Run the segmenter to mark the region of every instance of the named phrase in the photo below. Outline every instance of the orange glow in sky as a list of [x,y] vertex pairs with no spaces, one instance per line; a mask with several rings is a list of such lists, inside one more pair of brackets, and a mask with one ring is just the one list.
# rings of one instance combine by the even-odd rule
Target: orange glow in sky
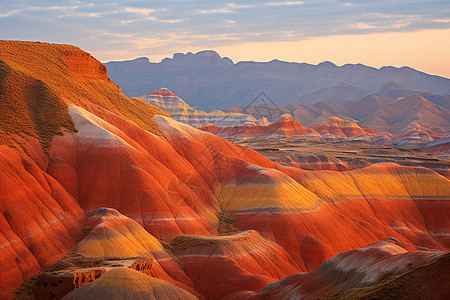
[[[213,48],[223,57],[229,57],[235,62],[248,60],[259,61],[269,61],[273,59],[296,62],[304,62],[315,64],[325,61],[330,61],[338,65],[349,63],[359,63],[378,68],[385,66],[393,66],[398,67],[407,66],[431,74],[450,78],[450,29],[431,29],[411,32],[395,32],[353,35],[341,35],[312,38],[302,40],[263,42],[254,42],[234,44]],[[91,51],[102,61],[131,59],[141,56],[148,56],[152,62],[158,62],[164,58],[171,57],[174,52],[195,52],[207,49],[189,47],[185,49],[181,47],[162,53],[155,53],[135,52],[130,56],[130,52],[101,52]]]

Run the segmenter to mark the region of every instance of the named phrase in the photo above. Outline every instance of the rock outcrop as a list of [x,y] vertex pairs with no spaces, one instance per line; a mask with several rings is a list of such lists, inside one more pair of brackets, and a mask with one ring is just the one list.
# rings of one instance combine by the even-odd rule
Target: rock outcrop
[[[315,270],[311,272],[294,274],[279,281],[271,283],[259,291],[247,297],[247,299],[292,299],[296,298],[307,299],[327,298],[333,294],[345,294],[353,289],[366,287],[361,295],[373,286],[377,286],[381,282],[391,279],[395,281],[397,276],[409,272],[415,272],[415,269],[440,257],[442,253],[426,251],[407,251],[400,246],[393,239],[374,243],[359,249],[347,251],[332,257]],[[437,290],[433,290],[432,285],[423,287],[428,292],[423,295],[440,294],[446,289],[441,285]],[[436,272],[434,276],[443,276],[442,272]],[[444,284],[446,279],[437,279]]]
[[213,133],[226,138],[248,138],[271,137],[282,137],[291,136],[306,137],[304,136],[313,137],[320,137],[320,135],[314,130],[310,128],[302,126],[302,125],[294,121],[290,114],[283,114],[273,123],[267,123],[267,119],[259,123],[250,122],[240,125],[224,127],[217,127],[219,126],[211,127],[209,124],[198,126],[199,129]]
[[255,122],[256,120],[254,117],[248,114],[238,113],[234,112],[228,113],[218,110],[214,110],[210,112],[201,111],[191,108],[186,102],[166,88],[162,88],[152,93],[138,98],[163,110],[173,118],[182,123],[196,127],[200,125],[210,123],[216,126],[230,126],[239,125],[248,122]]
[[225,297],[234,297],[244,295],[252,291],[256,291],[268,283],[296,272],[300,269],[295,262],[286,251],[278,245],[266,239],[253,230],[225,236],[178,236],[172,243],[175,254],[182,264],[185,271],[194,281],[197,291],[208,299],[217,299]]
[[137,271],[127,268],[116,268],[109,271],[98,279],[70,293],[63,298],[65,300],[72,300],[79,299],[88,300],[90,299],[94,300],[134,299],[139,300],[150,299],[167,300],[178,299],[182,300],[187,299],[199,299],[186,291],[158,278],[151,277]]

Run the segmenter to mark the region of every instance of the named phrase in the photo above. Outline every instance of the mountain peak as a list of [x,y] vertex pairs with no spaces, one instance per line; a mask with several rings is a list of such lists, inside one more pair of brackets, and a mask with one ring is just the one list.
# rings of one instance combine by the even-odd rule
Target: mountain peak
[[151,95],[166,97],[178,97],[167,88],[160,88],[160,89],[150,94]]
[[172,59],[168,58],[163,59],[163,62],[173,61],[171,62],[175,63],[194,63],[198,65],[205,66],[214,66],[218,64],[233,64],[233,61],[227,57],[221,57],[216,51],[212,50],[204,50],[196,53],[189,52],[185,54],[183,53],[174,53]]
[[390,81],[382,87],[377,93],[388,97],[392,99],[396,99],[400,97],[404,97],[412,94],[415,93],[414,91],[407,89],[401,85],[395,82],[391,81]]
[[292,115],[288,113],[286,113],[282,115],[274,122],[277,123],[283,123],[292,122],[294,121]]
[[334,62],[329,61],[325,61],[320,63],[316,66],[325,67],[334,68],[338,66],[333,63]]
[[221,57],[216,51],[212,50],[202,50],[204,51],[200,51],[195,54],[197,56],[202,56],[215,57],[220,59]]

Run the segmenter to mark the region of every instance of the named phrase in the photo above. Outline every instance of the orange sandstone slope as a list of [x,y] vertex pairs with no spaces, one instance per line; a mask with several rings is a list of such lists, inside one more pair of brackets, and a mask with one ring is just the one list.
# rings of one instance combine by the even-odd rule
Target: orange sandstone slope
[[[21,150],[9,148],[4,145],[0,145],[0,279],[0,299],[8,299],[9,292],[16,288],[33,274],[50,265],[72,248],[78,240],[82,238],[82,231],[85,215],[75,199],[53,178],[42,170],[40,165]],[[42,150],[40,155],[44,156]]]
[[[81,241],[80,245],[101,245],[107,232],[120,231],[119,240],[124,241],[145,235],[139,225],[155,238],[169,242],[179,235],[216,235],[219,224],[218,214],[224,211],[236,219],[235,226],[240,230],[253,229],[258,231],[256,242],[239,241],[231,249],[245,249],[254,256],[263,245],[269,253],[282,253],[287,264],[279,270],[275,266],[269,273],[261,268],[268,259],[262,254],[254,259],[238,255],[227,248],[193,248],[192,254],[175,251],[198,292],[216,297],[212,289],[224,294],[254,291],[262,285],[252,285],[251,276],[263,276],[259,282],[264,284],[300,270],[312,270],[328,258],[342,251],[353,249],[392,236],[404,243],[406,248],[424,247],[443,249],[449,246],[448,236],[449,220],[448,211],[449,181],[436,173],[425,169],[383,165],[351,172],[307,172],[294,168],[282,167],[250,149],[233,144],[217,136],[174,121],[152,106],[141,101],[126,98],[107,77],[105,68],[88,54],[75,47],[36,43],[0,42],[0,59],[19,75],[10,78],[31,77],[45,87],[47,97],[36,97],[34,88],[13,91],[20,101],[20,109],[10,108],[11,99],[2,96],[1,117],[12,112],[15,119],[27,122],[0,122],[5,145],[0,146],[0,173],[1,245],[0,260],[1,292],[10,292],[32,274],[49,265]],[[226,281],[220,281],[207,261],[196,260],[211,272],[208,280],[199,282],[199,271],[188,257],[198,255],[214,256],[215,250],[224,251],[224,258],[236,262],[235,267],[226,270],[226,279],[236,278],[240,290],[229,290]],[[104,226],[82,240],[82,230],[85,220],[84,211],[91,212],[101,207],[111,207],[130,219],[124,223],[114,218],[103,221]],[[112,286],[107,276],[97,284],[92,283],[83,290],[108,288],[115,294],[120,285]],[[31,104],[38,99],[47,99],[51,108],[42,112]],[[1,75],[2,85],[11,91],[16,85],[8,82],[10,77]],[[176,278],[167,268],[165,273],[175,281],[190,286],[189,280]],[[123,249],[115,249],[113,253],[122,253]],[[57,111],[56,117],[48,111]]]
[[255,231],[245,231],[237,234],[224,236],[178,236],[172,243],[175,254],[182,264],[185,271],[193,280],[197,291],[208,299],[219,299],[225,297],[234,297],[244,295],[251,291],[255,291],[273,281],[295,273],[299,271],[299,267],[286,251],[278,245],[263,237]]
[[63,299],[66,300],[118,300],[127,299],[144,300],[149,299],[174,300],[178,299],[180,300],[199,299],[188,292],[161,279],[151,277],[137,271],[127,268],[115,268],[106,273],[98,279],[66,295]]
[[[32,42],[0,41],[0,59],[3,69],[9,70],[6,75],[2,75],[2,85],[9,85],[13,90],[22,84],[26,84],[27,90],[19,92],[15,90],[11,92],[11,96],[18,96],[18,99],[38,97],[40,105],[42,100],[42,95],[55,101],[70,102],[87,109],[93,109],[97,106],[106,109],[123,118],[130,120],[144,129],[155,133],[159,132],[149,117],[155,114],[166,114],[159,109],[136,99],[129,99],[120,92],[120,88],[113,83],[108,77],[106,67],[89,54],[74,46]],[[55,117],[63,117],[61,113],[57,115],[52,114],[53,109],[47,109],[40,116],[44,115],[47,122],[56,122]],[[20,74],[19,78],[11,82],[10,77],[16,74]],[[67,127],[64,123],[58,125]],[[2,118],[5,117],[2,110]]]
[[164,280],[170,283],[194,293],[193,284],[189,277],[185,274],[178,261],[170,254],[166,250],[160,242],[135,221],[121,214],[116,209],[99,208],[87,219],[86,226],[90,231],[85,238],[79,242],[73,250],[73,254],[78,254],[84,257],[100,259],[122,259],[138,257],[151,258],[153,262],[149,271],[150,275]]
[[[107,77],[105,68],[88,54],[73,46],[1,41],[0,60],[15,74],[2,73],[2,105],[0,126],[6,146],[1,146],[1,165],[2,191],[0,195],[2,214],[1,237],[2,241],[1,264],[1,293],[8,293],[32,274],[50,265],[81,240],[84,214],[80,206],[88,212],[104,206],[115,208],[136,220],[156,237],[168,240],[180,234],[215,234],[220,207],[211,190],[220,188],[218,176],[201,169],[200,162],[192,164],[176,151],[160,134],[151,117],[156,113],[165,114],[147,103],[127,99]],[[215,150],[207,147],[209,141],[202,144],[204,155],[216,162],[240,164],[241,148],[218,138],[219,149]],[[20,89],[20,82],[23,78],[38,82],[45,87],[47,97],[42,97],[33,86]],[[275,164],[245,148],[242,153],[249,152],[260,162],[271,166]],[[39,107],[41,99],[48,102],[50,108],[40,112]],[[228,153],[236,153],[233,158],[222,154],[221,148],[230,148]],[[192,156],[203,158],[192,148]],[[41,146],[50,154],[49,158],[42,150]],[[18,121],[10,122],[8,116]],[[220,174],[221,178],[226,175],[226,171]],[[11,98],[19,100],[14,103]]]
[[[372,242],[392,236],[404,242],[411,251],[418,246],[444,250],[450,246],[447,236],[450,223],[448,212],[450,189],[449,180],[428,169],[409,167],[403,167],[393,164],[381,164],[355,171],[340,172],[326,171],[302,171],[298,169],[282,167],[267,161],[255,160],[258,156],[254,155],[246,157],[248,150],[239,154],[242,159],[238,161],[231,159],[237,155],[235,146],[213,135],[176,122],[164,117],[156,116],[155,120],[164,136],[192,165],[198,165],[217,198],[223,211],[229,214],[236,220],[235,225],[238,229],[244,230],[253,229],[281,245],[296,261],[302,270],[312,270],[328,258],[340,252],[360,247]],[[211,157],[211,151],[216,151],[221,148],[220,156]]]
[[[94,144],[90,147],[77,149],[76,129],[66,105],[70,104],[76,110],[87,112],[73,102],[92,111],[104,118],[111,118],[130,127],[130,136],[150,134],[155,141],[160,141],[152,132],[159,133],[151,119],[151,115],[164,113],[150,105],[126,98],[117,86],[108,79],[104,66],[88,54],[72,46],[24,42],[0,41],[0,143],[0,180],[1,184],[0,203],[1,216],[0,237],[1,250],[0,257],[0,293],[4,297],[32,274],[50,265],[76,244],[82,237],[82,229],[85,215],[79,204],[79,185],[83,193],[83,184],[77,178],[86,178],[83,170],[94,171],[103,180],[100,170],[95,170],[96,165],[87,168],[81,162],[88,162],[96,147],[100,152],[105,150],[101,143],[95,144],[95,133],[87,132],[87,139]],[[187,188],[171,172],[166,172],[166,185],[172,181],[176,193],[188,194]],[[131,173],[135,173],[131,164],[113,154]],[[205,220],[201,233],[216,232]],[[107,198],[107,189],[93,187],[94,192],[104,193],[101,199]],[[116,138],[105,131],[99,134],[106,140]],[[176,168],[186,171],[181,162]],[[174,160],[168,166],[177,165],[178,161]],[[58,147],[59,138],[65,144]],[[176,235],[178,231],[174,230],[168,235]],[[137,185],[130,177],[129,184]],[[160,191],[165,187],[156,184]],[[154,226],[159,228],[165,234],[164,227]],[[87,156],[78,158],[77,153]],[[186,233],[197,232],[188,229]],[[68,157],[67,163],[61,158]],[[105,158],[96,163],[106,162]],[[141,158],[147,162],[151,159]],[[141,214],[135,210],[133,214]],[[49,157],[44,152],[51,153]],[[128,192],[125,187],[122,192]],[[177,216],[183,218],[182,213]]]

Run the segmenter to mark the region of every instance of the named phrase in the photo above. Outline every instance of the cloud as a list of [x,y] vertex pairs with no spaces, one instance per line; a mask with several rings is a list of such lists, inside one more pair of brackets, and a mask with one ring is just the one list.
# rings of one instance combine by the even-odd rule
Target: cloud
[[444,23],[450,23],[450,18],[446,19],[436,19],[432,20],[433,22]]
[[282,2],[271,2],[265,4],[268,6],[284,6],[299,5],[305,3],[302,1],[286,1]]
[[371,1],[365,0],[349,2],[349,0],[306,0],[300,1],[246,0],[238,1],[200,0],[108,1],[104,0],[88,1],[61,0],[57,2],[49,0],[16,0],[0,2],[0,37],[8,39],[22,39],[75,44],[85,49],[102,53],[117,53],[117,47],[123,52],[136,53],[136,47],[142,51],[165,51],[169,54],[191,48],[212,48],[228,45],[238,45],[244,43],[294,41],[319,37],[390,32],[409,32],[429,29],[450,28],[450,5],[448,0],[431,0],[426,2],[415,0],[385,0]]
[[197,13],[204,14],[208,14],[225,13],[232,13],[233,11],[229,9],[225,8],[220,8],[222,9],[214,9],[206,10],[196,9]]
[[7,17],[15,14],[21,11],[20,9],[14,9],[16,10],[12,10],[5,13],[0,13],[0,17]]

